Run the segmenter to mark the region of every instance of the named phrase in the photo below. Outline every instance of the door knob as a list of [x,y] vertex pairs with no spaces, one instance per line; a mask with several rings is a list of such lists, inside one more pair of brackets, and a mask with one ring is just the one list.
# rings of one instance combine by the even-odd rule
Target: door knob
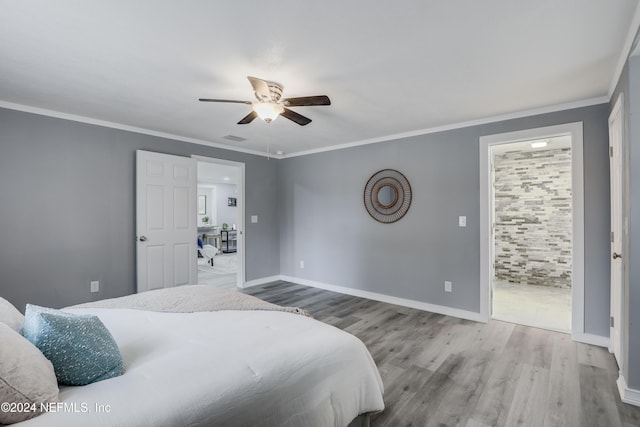
[[619,254],[614,252],[612,256],[613,259],[622,258],[622,254]]
[[144,242],[148,239],[147,238],[146,236],[140,236],[139,241]]

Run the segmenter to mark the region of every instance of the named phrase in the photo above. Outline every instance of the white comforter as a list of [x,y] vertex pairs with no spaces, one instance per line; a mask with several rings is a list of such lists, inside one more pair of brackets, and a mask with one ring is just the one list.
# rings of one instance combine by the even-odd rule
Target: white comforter
[[117,341],[123,356],[126,371],[122,376],[85,386],[61,388],[59,412],[47,413],[21,424],[25,426],[334,426],[345,426],[359,414],[383,409],[383,386],[377,368],[364,344],[354,336],[328,325],[300,315],[274,311],[228,311],[185,313],[164,313],[123,309],[92,309],[65,309],[80,314],[92,313],[98,315]]

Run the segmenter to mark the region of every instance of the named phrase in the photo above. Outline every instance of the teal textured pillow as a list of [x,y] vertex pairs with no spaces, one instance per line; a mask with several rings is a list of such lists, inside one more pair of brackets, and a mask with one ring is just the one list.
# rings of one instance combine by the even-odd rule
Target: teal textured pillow
[[40,350],[53,365],[58,382],[65,385],[84,385],[118,376],[123,373],[122,357],[115,341],[107,329],[97,316],[91,315],[76,315],[57,310],[27,304],[23,329],[23,335]]

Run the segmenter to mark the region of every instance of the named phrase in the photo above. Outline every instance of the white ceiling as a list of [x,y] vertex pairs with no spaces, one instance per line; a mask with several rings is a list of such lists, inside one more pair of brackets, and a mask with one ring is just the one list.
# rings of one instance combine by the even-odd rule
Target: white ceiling
[[[223,144],[244,151],[298,154],[339,146],[365,143],[526,112],[606,102],[637,27],[637,0],[541,0],[533,1],[493,0],[320,1],[276,0],[266,2],[193,0],[184,2],[165,0],[3,0],[0,15],[0,106],[39,112],[93,122],[112,122],[123,128],[138,128],[150,133],[167,134],[201,143]],[[248,105],[199,103],[199,97],[253,100],[247,74],[283,83],[285,97],[327,94],[333,105],[293,108],[314,121],[303,128],[282,117],[270,124],[257,120],[247,126],[235,124],[250,111]],[[222,137],[230,134],[248,139],[242,142],[228,141]]]
[[[494,156],[504,154],[508,152],[521,152],[553,150],[564,148],[571,148],[571,135],[566,135],[564,136],[560,136],[548,138],[530,140],[494,145],[493,144],[491,152]],[[538,142],[543,142],[547,144],[542,147],[536,147],[531,145]]]
[[197,170],[198,184],[203,187],[207,184],[233,184],[237,185],[239,181],[239,175],[238,168],[233,166],[219,164],[199,161],[197,164]]

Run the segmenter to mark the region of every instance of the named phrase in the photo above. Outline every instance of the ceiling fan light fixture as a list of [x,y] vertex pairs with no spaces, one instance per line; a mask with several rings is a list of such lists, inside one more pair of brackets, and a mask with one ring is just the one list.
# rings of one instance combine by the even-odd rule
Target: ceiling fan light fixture
[[268,123],[269,123],[276,119],[284,110],[282,106],[276,103],[270,102],[259,102],[253,104],[252,108],[258,115],[261,119]]
[[[246,76],[254,89],[254,93],[258,101],[254,102],[241,100],[198,98],[202,102],[235,103],[251,105],[252,111],[236,123],[239,125],[245,125],[250,123],[258,117],[268,123],[274,120],[280,115],[293,122],[301,126],[307,126],[312,120],[288,108],[293,107],[332,105],[329,97],[325,95],[296,97],[294,98],[281,98],[282,92],[282,85],[269,81],[250,76]],[[232,139],[228,136],[223,138]]]

